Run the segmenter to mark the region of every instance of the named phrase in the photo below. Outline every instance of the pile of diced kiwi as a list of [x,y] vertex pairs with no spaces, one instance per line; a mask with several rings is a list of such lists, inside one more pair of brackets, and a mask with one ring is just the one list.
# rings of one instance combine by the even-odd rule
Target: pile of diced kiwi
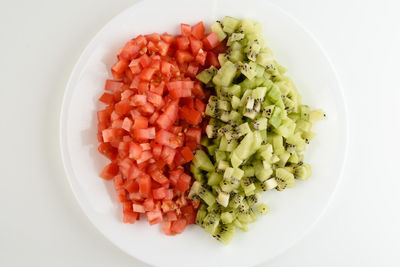
[[201,203],[197,215],[196,223],[218,240],[226,244],[230,242],[237,228],[247,232],[248,224],[257,220],[257,213],[266,214],[269,210],[268,206],[260,202],[259,194],[265,191],[275,189],[280,191],[295,185],[295,179],[304,180],[311,176],[311,166],[303,161],[303,152],[315,134],[312,130],[312,122],[322,119],[325,115],[321,110],[311,111],[308,106],[302,104],[301,97],[291,79],[284,75],[286,70],[275,61],[271,50],[266,46],[262,36],[261,24],[245,19],[241,20],[226,16],[222,23],[218,21],[212,25],[212,30],[217,34],[220,41],[226,40],[228,48],[226,52],[217,56],[222,67],[218,70],[214,67],[204,70],[196,78],[215,91],[215,95],[210,97],[205,113],[211,118],[206,129],[207,138],[202,139],[203,150],[198,150],[191,166],[191,170],[196,180],[191,188],[189,198],[200,199]]

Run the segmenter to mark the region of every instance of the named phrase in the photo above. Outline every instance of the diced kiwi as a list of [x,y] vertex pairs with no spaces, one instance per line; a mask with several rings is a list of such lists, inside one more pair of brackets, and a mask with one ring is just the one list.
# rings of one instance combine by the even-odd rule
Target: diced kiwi
[[303,152],[316,134],[312,131],[313,122],[325,117],[323,110],[311,110],[309,106],[303,104],[299,92],[291,79],[285,75],[286,69],[275,61],[272,51],[267,47],[261,33],[261,24],[247,19],[240,20],[232,17],[225,17],[222,22],[215,22],[210,29],[217,34],[219,41],[226,40],[227,50],[217,55],[221,68],[210,67],[199,73],[196,78],[208,87],[214,90],[208,101],[205,112],[210,118],[205,130],[206,136],[201,139],[202,149],[196,152],[190,168],[196,181],[191,186],[188,196],[195,201],[201,201],[195,222],[201,226],[215,238],[225,244],[229,243],[233,236],[236,228],[247,231],[248,224],[258,220],[255,211],[264,215],[269,212],[268,205],[259,203],[259,194],[272,189],[281,190],[295,186],[295,180],[306,180],[312,175],[311,166],[304,162]]

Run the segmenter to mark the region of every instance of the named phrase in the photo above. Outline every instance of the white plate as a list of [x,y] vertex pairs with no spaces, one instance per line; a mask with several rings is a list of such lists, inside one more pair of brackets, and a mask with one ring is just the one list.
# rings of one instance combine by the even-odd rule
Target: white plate
[[[61,147],[65,169],[73,191],[82,208],[94,225],[111,241],[127,253],[147,263],[159,266],[228,266],[250,266],[270,259],[291,246],[314,225],[325,209],[334,192],[340,178],[346,153],[347,135],[345,108],[341,90],[336,74],[325,54],[313,37],[292,18],[275,6],[262,0],[244,3],[238,0],[210,1],[187,1],[169,0],[167,1],[142,1],[123,12],[108,23],[87,46],[74,69],[66,89],[61,118]],[[167,237],[162,234],[159,226],[150,227],[144,219],[134,225],[125,224],[121,222],[122,211],[111,182],[106,182],[97,176],[107,161],[97,151],[96,124],[96,111],[99,107],[97,99],[102,93],[105,79],[110,77],[109,70],[114,62],[117,51],[127,40],[139,34],[155,32],[164,32],[177,33],[181,22],[193,24],[202,19],[207,25],[226,15],[251,18],[259,21],[263,24],[265,37],[268,44],[273,50],[279,63],[287,67],[303,97],[303,101],[313,107],[323,108],[327,114],[327,118],[316,125],[315,130],[318,135],[308,148],[305,159],[313,165],[313,176],[306,182],[298,181],[295,188],[279,192],[269,192],[265,194],[264,199],[271,209],[270,214],[261,218],[255,223],[250,225],[248,234],[238,231],[229,246],[224,246],[213,239],[198,226],[189,226],[183,234],[173,237]]]

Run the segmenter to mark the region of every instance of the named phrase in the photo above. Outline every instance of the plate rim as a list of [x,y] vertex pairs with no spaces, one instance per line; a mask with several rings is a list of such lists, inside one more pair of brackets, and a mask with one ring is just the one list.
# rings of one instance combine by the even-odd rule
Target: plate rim
[[[112,237],[105,234],[100,225],[96,224],[94,219],[89,215],[90,213],[79,196],[75,183],[71,177],[75,176],[66,144],[67,141],[66,126],[68,116],[67,113],[72,98],[74,85],[78,81],[79,75],[82,70],[89,53],[103,32],[111,25],[114,20],[128,12],[132,9],[149,1],[139,0],[115,15],[102,26],[91,39],[80,54],[78,59],[69,75],[69,78],[66,84],[62,100],[59,125],[59,141],[61,157],[64,170],[71,190],[81,209],[90,222],[98,232],[116,247],[134,259],[146,264],[152,265],[153,263],[149,262],[137,255],[133,255],[115,241]],[[305,228],[298,236],[285,246],[283,246],[279,251],[260,261],[255,263],[255,265],[268,262],[278,257],[291,248],[309,234],[311,230],[315,227],[326,213],[331,205],[339,187],[342,182],[348,156],[349,138],[348,110],[345,96],[340,78],[329,55],[312,32],[306,27],[294,16],[278,5],[268,0],[263,3],[271,6],[281,13],[303,30],[306,34],[317,46],[326,60],[334,78],[337,84],[337,89],[342,110],[344,120],[341,124],[345,127],[342,131],[344,140],[342,147],[343,156],[340,161],[340,168],[336,182],[329,197],[324,206],[312,223]]]

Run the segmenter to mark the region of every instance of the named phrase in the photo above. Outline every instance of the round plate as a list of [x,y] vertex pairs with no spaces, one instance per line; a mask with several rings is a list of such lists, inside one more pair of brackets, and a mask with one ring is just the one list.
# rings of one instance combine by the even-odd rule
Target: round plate
[[[127,253],[149,264],[161,266],[185,266],[189,263],[193,266],[250,266],[270,259],[291,246],[314,225],[325,209],[334,192],[340,178],[346,153],[347,129],[344,103],[340,86],[336,75],[327,57],[313,37],[292,18],[274,5],[261,0],[246,3],[236,0],[210,1],[186,1],[170,0],[168,1],[142,1],[123,12],[108,23],[89,44],[81,56],[73,71],[66,89],[62,110],[60,127],[62,156],[66,172],[73,191],[82,208],[94,225],[113,243]],[[96,111],[101,107],[97,100],[102,93],[105,80],[111,77],[109,71],[116,58],[117,51],[129,39],[139,34],[158,32],[178,33],[180,22],[193,24],[201,20],[207,25],[227,15],[242,18],[249,18],[262,22],[267,45],[272,48],[279,63],[288,68],[288,74],[294,81],[303,97],[303,102],[315,108],[323,108],[327,115],[326,120],[316,123],[315,130],[318,134],[307,149],[305,160],[313,165],[313,176],[307,181],[297,181],[296,187],[280,192],[274,191],[265,193],[263,199],[271,208],[270,213],[249,226],[249,232],[243,233],[238,229],[230,245],[225,246],[215,240],[201,228],[195,225],[189,226],[183,234],[172,237],[162,235],[160,225],[149,226],[145,219],[133,225],[121,223],[122,209],[116,198],[112,182],[105,181],[97,176],[107,161],[97,151]]]

